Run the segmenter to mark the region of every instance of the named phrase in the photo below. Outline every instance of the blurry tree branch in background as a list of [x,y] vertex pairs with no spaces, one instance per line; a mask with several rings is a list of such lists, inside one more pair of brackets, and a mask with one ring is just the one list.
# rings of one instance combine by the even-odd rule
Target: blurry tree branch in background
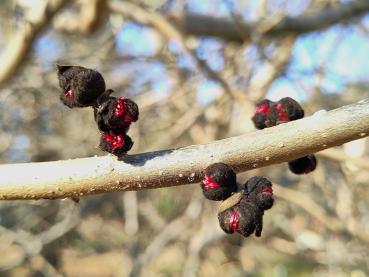
[[123,162],[109,156],[43,163],[0,165],[0,199],[28,199],[78,197],[93,194],[115,191],[150,189],[198,182],[202,177],[202,171],[207,164],[219,161],[225,162],[231,165],[239,172],[264,166],[291,160],[357,139],[369,136],[369,99],[325,113],[315,115],[297,121],[264,130],[203,145],[198,145],[177,149],[165,150],[122,157]]
[[[23,230],[13,231],[0,226],[0,235],[7,238],[9,244],[14,243],[20,246],[18,255],[20,256],[15,262],[15,264],[0,263],[0,273],[8,268],[3,266],[6,265],[11,268],[20,265],[28,259],[33,258],[37,258],[42,260],[41,264],[45,267],[47,271],[54,271],[53,274],[57,272],[44,258],[41,252],[46,245],[51,243],[67,233],[80,222],[80,208],[77,204],[72,205],[65,203],[59,203],[58,213],[55,218],[63,218],[58,222],[57,222],[49,228],[37,234],[32,234]],[[12,246],[16,248],[16,245]],[[11,256],[9,260],[12,260]]]
[[324,157],[341,162],[346,162],[348,161],[363,169],[368,170],[369,170],[369,160],[364,158],[351,156],[346,154],[345,152],[341,150],[330,149],[325,151],[318,153],[318,156]]
[[59,30],[66,32],[74,33],[90,34],[96,31],[106,19],[108,15],[107,2],[106,0],[80,0],[79,3],[79,12],[76,14],[71,14],[64,17],[60,17],[55,20],[54,27]]
[[152,239],[150,244],[146,248],[144,252],[136,259],[131,269],[130,276],[139,276],[140,271],[144,265],[151,261],[154,257],[158,256],[165,246],[167,244],[172,240],[183,233],[183,231],[189,227],[190,223],[198,219],[201,211],[201,207],[204,201],[203,195],[195,195],[182,215],[167,224],[156,237]]
[[41,31],[45,29],[53,18],[53,16],[69,2],[68,0],[51,0],[46,2],[43,10],[37,11],[39,13],[29,22],[27,18],[17,30],[0,56],[0,84],[12,76],[25,59],[32,46],[33,42]]
[[198,58],[195,51],[188,46],[184,36],[181,32],[164,17],[155,13],[151,13],[140,7],[131,3],[127,2],[114,2],[110,4],[110,8],[112,12],[116,12],[129,17],[143,24],[145,23],[153,27],[158,31],[168,40],[174,40],[181,46],[182,50],[190,56],[195,60],[197,65],[209,78],[214,80],[219,83],[223,90],[236,100],[241,101],[245,101],[246,96],[245,98],[244,94],[236,90],[233,90],[223,78],[217,73],[209,67],[205,61]]
[[[308,15],[303,15],[295,17],[285,17],[275,22],[271,20],[264,20],[254,23],[242,22],[241,31],[239,24],[232,19],[192,14],[169,14],[165,16],[173,23],[179,31],[185,35],[206,36],[218,37],[229,41],[244,42],[254,35],[261,36],[283,36],[319,30],[340,22],[360,16],[369,11],[369,3],[365,1],[356,1],[330,8],[326,8]],[[31,47],[34,39],[46,27],[53,17],[69,1],[53,0],[46,3],[44,11],[40,11],[39,16],[31,22],[24,22],[12,39],[0,57],[3,62],[0,67],[0,84],[9,79],[24,59]],[[93,32],[102,22],[106,16],[106,2],[102,0],[86,1],[81,5],[81,16],[73,19],[68,18],[68,25],[64,20],[57,23],[60,29],[68,31],[79,31],[85,33]],[[145,10],[128,2],[113,2],[109,5],[112,11],[123,13],[139,20],[141,24],[147,23],[155,26],[170,38],[179,39],[184,46],[182,34],[169,26],[161,16],[145,14]],[[231,95],[241,96],[235,92],[201,60],[196,59],[200,67],[204,69],[211,78],[219,81],[226,91],[230,91]],[[190,56],[197,57],[192,52]],[[184,49],[190,50],[186,45]],[[131,7],[135,7],[132,12]]]
[[299,34],[323,29],[334,24],[340,23],[354,18],[360,16],[369,11],[369,5],[368,1],[356,1],[343,4],[341,4],[328,8],[295,17],[287,17],[280,18],[277,22],[267,19],[252,23],[242,22],[242,27],[233,20],[228,18],[218,18],[211,16],[192,14],[173,14],[167,15],[168,19],[174,23],[176,27],[185,34],[199,36],[212,36],[221,38],[227,41],[233,41],[241,43],[249,39],[254,35],[261,35],[267,37],[272,37],[285,36],[291,34]]
[[363,1],[359,1],[346,4],[342,4],[337,7],[326,8],[308,15],[303,15],[295,17],[286,17],[278,19],[276,23],[274,18],[252,23],[241,22],[241,25],[233,19],[227,18],[219,18],[203,15],[199,15],[187,13],[177,14],[169,14],[164,17],[147,11],[140,7],[129,2],[118,2],[114,1],[109,6],[112,12],[117,12],[135,20],[142,24],[147,24],[155,28],[165,36],[167,40],[173,39],[177,41],[182,47],[197,63],[198,67],[202,69],[210,78],[220,83],[224,90],[226,92],[236,100],[240,101],[245,100],[245,96],[238,91],[231,88],[223,78],[216,73],[202,60],[197,57],[195,52],[187,46],[186,42],[183,35],[208,36],[218,37],[227,41],[234,41],[242,43],[247,42],[252,36],[261,37],[286,37],[286,41],[279,52],[275,55],[276,59],[271,59],[271,65],[265,68],[260,77],[253,79],[250,85],[250,93],[249,98],[255,101],[259,100],[263,97],[263,93],[270,83],[282,72],[283,67],[287,64],[290,57],[290,52],[295,40],[295,35],[302,33],[323,29],[334,24],[360,16],[369,11],[369,4]]
[[[344,233],[347,231],[347,227],[338,219],[329,215],[324,209],[317,204],[311,199],[303,193],[292,189],[286,188],[280,185],[275,185],[274,187],[276,196],[282,199],[284,199],[292,203],[301,207],[309,213],[311,214],[330,230],[334,232],[340,232]],[[357,229],[352,230],[348,229],[349,233],[353,236],[357,236],[364,241],[369,242],[369,233],[364,233],[361,227],[361,230]]]

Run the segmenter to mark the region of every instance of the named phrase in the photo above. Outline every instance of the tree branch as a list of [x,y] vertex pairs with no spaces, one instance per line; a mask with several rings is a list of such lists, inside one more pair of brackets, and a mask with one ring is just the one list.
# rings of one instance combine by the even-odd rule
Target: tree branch
[[267,20],[263,20],[251,23],[244,22],[240,24],[231,19],[220,17],[192,14],[173,14],[167,15],[168,19],[181,31],[185,34],[199,36],[212,36],[221,38],[227,41],[233,41],[242,43],[244,41],[251,38],[252,34],[261,33],[265,36],[273,37],[276,36],[284,36],[288,34],[297,34],[320,30],[341,22],[360,16],[369,11],[369,1],[357,1],[345,4],[341,4],[336,7],[322,9],[313,13],[301,15],[294,17],[285,17],[275,24]]
[[10,78],[18,68],[25,60],[25,58],[31,48],[34,41],[37,37],[39,33],[47,27],[48,23],[52,20],[53,16],[69,2],[69,0],[65,1],[61,0],[54,0],[49,2],[44,6],[44,10],[40,11],[37,17],[31,22],[25,22],[19,27],[17,31],[10,40],[6,48],[0,56],[0,60],[2,61],[0,65],[0,84]]
[[182,33],[178,31],[176,27],[171,24],[167,19],[161,15],[149,12],[139,6],[129,2],[120,2],[117,1],[109,3],[110,11],[121,14],[139,22],[143,24],[147,24],[153,27],[161,33],[168,40],[174,40],[178,42],[183,51],[189,55],[196,63],[197,67],[201,70],[211,79],[219,83],[223,90],[236,100],[241,101],[245,101],[246,97],[238,91],[232,89],[226,81],[216,72],[209,67],[207,63],[203,60],[198,58],[195,51],[189,47]]
[[369,136],[369,98],[354,104],[349,105],[325,113],[319,112],[309,117],[263,130],[202,145],[195,145],[187,147],[125,156],[119,160],[112,156],[94,157],[71,160],[36,163],[0,165],[0,199],[50,199],[70,197],[78,197],[101,193],[117,191],[150,189],[195,183],[200,181],[204,168],[211,163],[221,161],[231,165],[239,172],[287,161],[353,140]]

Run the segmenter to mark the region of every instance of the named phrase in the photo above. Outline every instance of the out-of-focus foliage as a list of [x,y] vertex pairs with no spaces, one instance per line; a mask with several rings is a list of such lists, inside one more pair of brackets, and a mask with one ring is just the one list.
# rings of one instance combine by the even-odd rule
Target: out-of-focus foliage
[[[32,43],[25,59],[11,77],[0,85],[0,163],[59,160],[105,154],[97,149],[99,134],[90,108],[69,110],[59,102],[55,64],[77,64],[99,70],[106,79],[107,87],[115,90],[117,94],[134,99],[140,107],[140,120],[128,132],[135,142],[131,153],[135,153],[207,142],[255,130],[250,120],[255,102],[265,97],[275,100],[289,95],[302,103],[308,116],[320,109],[330,109],[368,97],[369,79],[369,13],[313,32],[266,37],[259,28],[242,44],[214,37],[185,35],[169,37],[165,25],[150,26],[145,23],[157,20],[154,16],[191,13],[225,17],[238,23],[242,37],[242,21],[253,22],[269,18],[271,26],[286,16],[300,16],[331,8],[336,8],[353,1],[319,0],[280,1],[182,0],[117,2],[126,6],[123,13],[107,6],[113,2],[80,0],[72,1],[57,13]],[[319,156],[318,170],[306,176],[291,175],[286,164],[255,170],[237,176],[241,182],[255,175],[264,175],[281,186],[274,208],[265,214],[262,238],[243,238],[237,235],[227,236],[220,230],[216,217],[217,203],[203,200],[200,187],[196,185],[137,192],[116,193],[84,198],[77,204],[70,200],[40,201],[12,201],[0,203],[0,276],[120,276],[131,275],[154,276],[369,276],[368,142],[364,139],[337,148],[334,153],[346,157],[344,163],[334,155]],[[25,23],[33,20],[44,7],[46,0],[3,0],[0,11],[0,55]],[[243,102],[233,96],[238,94],[246,97]]]

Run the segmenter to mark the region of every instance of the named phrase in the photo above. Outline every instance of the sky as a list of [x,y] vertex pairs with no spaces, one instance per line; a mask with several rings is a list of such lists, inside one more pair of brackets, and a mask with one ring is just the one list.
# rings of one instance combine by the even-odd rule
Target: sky
[[[288,96],[292,97],[299,101],[303,101],[308,99],[316,82],[315,70],[324,70],[324,78],[320,80],[322,91],[326,93],[340,93],[349,83],[360,82],[368,82],[369,70],[367,63],[369,59],[369,36],[361,29],[352,25],[343,25],[337,24],[323,31],[309,33],[299,37],[293,46],[292,59],[286,73],[274,81],[269,90],[267,96],[273,100]],[[139,57],[149,57],[158,51],[157,34],[151,29],[127,20],[117,33],[115,40],[117,52],[122,55],[131,55]],[[137,86],[148,80],[152,82],[154,92],[161,96],[170,91],[170,81],[167,77],[164,65],[159,62],[148,63],[139,59],[133,64],[136,69],[144,64],[145,68],[150,68],[147,72],[141,71],[134,81]],[[55,61],[62,57],[65,50],[63,44],[53,32],[49,31],[36,40],[34,49],[41,65],[46,68],[54,65]],[[185,5],[170,6],[166,9],[173,11],[184,9],[201,14],[210,14],[218,16],[230,16],[230,10],[235,8],[234,1],[226,0],[188,0]],[[216,71],[222,70],[224,66],[224,61],[221,54],[222,48],[221,42],[214,38],[203,38],[199,40],[197,54],[201,59],[205,59],[211,68]],[[287,10],[291,16],[299,15],[306,7],[309,2],[308,0],[291,1],[271,0],[268,8],[275,13],[282,8]],[[203,81],[198,88],[198,99],[202,104],[206,104],[214,98],[216,91],[220,89],[218,84],[203,77]],[[196,65],[189,56],[183,54],[178,46],[170,42],[167,48],[178,56],[177,65],[190,71],[196,71]],[[254,20],[259,1],[253,0],[241,5],[242,15],[245,20]],[[257,53],[251,44],[243,53],[245,61],[252,63],[257,61]],[[361,24],[369,30],[369,14],[361,19]],[[155,71],[155,75],[150,73]]]

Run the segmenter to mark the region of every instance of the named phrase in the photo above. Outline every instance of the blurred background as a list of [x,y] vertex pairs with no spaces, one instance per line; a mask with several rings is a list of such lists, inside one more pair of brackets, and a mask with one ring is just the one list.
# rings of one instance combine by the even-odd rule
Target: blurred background
[[[130,154],[202,143],[255,131],[250,119],[256,102],[266,97],[275,100],[289,96],[301,102],[307,115],[323,109],[328,110],[367,98],[369,85],[369,3],[365,0],[248,0],[154,0],[122,1],[88,0],[71,1],[53,0],[2,0],[0,11],[0,163],[39,162],[106,154],[97,149],[99,134],[90,108],[69,110],[60,103],[55,64],[74,64],[97,69],[104,76],[108,88],[115,89],[116,95],[133,99],[140,106],[140,120],[128,131],[135,143]],[[136,192],[114,193],[83,198],[78,204],[69,199],[49,201],[0,201],[0,276],[305,276],[343,276],[360,277],[369,275],[369,179],[368,140],[362,139],[318,154],[318,168],[307,176],[297,176],[290,173],[285,163],[240,174],[237,179],[242,182],[255,175],[264,175],[275,183],[276,202],[272,210],[265,212],[262,238],[244,238],[236,234],[226,236],[219,228],[216,215],[218,203],[204,200],[199,185],[193,185]]]

